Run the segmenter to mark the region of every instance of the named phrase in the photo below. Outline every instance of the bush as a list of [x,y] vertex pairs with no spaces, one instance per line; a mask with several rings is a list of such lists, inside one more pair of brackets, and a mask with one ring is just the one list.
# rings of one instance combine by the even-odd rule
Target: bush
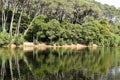
[[61,46],[65,44],[65,42],[62,37],[60,40],[59,38],[58,44]]
[[66,41],[68,45],[71,45],[73,43],[72,40],[68,40]]
[[120,36],[115,34],[112,34],[112,37],[110,43],[111,41],[111,45],[109,46],[119,46],[120,42]]
[[10,44],[11,40],[10,35],[6,32],[1,32],[0,35],[0,46],[8,44]]
[[13,43],[17,45],[23,44],[24,40],[24,36],[21,34],[17,35],[15,35],[14,38],[14,42]]
[[40,43],[39,42],[36,38],[34,41],[33,39],[33,43],[36,45]]
[[52,46],[56,43],[54,42],[50,42],[46,44],[51,45],[52,45]]

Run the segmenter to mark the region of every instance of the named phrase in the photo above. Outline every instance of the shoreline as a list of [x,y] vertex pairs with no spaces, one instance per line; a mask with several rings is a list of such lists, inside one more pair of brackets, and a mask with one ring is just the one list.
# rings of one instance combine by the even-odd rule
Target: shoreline
[[32,42],[25,42],[21,45],[17,45],[13,44],[5,45],[2,47],[13,48],[23,48],[25,50],[31,50],[36,49],[34,48],[45,50],[43,49],[51,48],[55,48],[53,49],[59,48],[72,49],[83,49],[89,47],[97,48],[98,46],[95,44],[91,45],[93,46],[89,46],[82,44],[72,44],[70,45],[66,44],[61,46],[59,45],[53,44],[55,45],[48,45],[44,43],[41,43],[36,45]]

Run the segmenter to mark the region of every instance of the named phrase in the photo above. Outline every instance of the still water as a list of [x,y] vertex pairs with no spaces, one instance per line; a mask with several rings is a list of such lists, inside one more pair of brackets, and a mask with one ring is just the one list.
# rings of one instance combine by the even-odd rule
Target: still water
[[120,80],[120,48],[99,48],[95,50],[91,48],[84,49],[80,50],[74,49],[67,49],[61,48],[55,49],[49,48],[51,49],[37,50],[37,49],[30,51],[25,51],[22,49],[12,49],[0,48],[0,80]]

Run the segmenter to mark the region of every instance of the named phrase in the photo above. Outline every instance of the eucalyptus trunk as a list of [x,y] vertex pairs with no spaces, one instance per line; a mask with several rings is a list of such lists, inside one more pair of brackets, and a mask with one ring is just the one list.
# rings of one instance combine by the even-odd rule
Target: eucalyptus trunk
[[18,23],[16,29],[16,35],[19,35],[19,30],[21,22],[22,15],[23,13],[23,8],[22,10],[19,17]]
[[16,60],[16,64],[19,77],[20,80],[21,80],[20,69],[19,60],[17,55],[15,59]]
[[35,18],[33,18],[33,19],[30,23],[28,27],[24,32],[24,36],[28,33],[30,25],[31,27]]
[[5,12],[6,11],[2,10],[2,30],[4,33],[5,29],[5,23],[6,25],[5,18]]
[[11,77],[11,80],[13,80],[13,72],[12,68],[13,70],[12,65],[12,58],[10,56],[9,60],[9,64]]
[[5,74],[6,73],[5,66],[5,61],[6,60],[2,59],[1,72],[1,80],[4,80]]
[[24,32],[24,37],[28,32],[31,25],[32,27],[33,21],[34,23],[35,18],[40,12],[40,10],[38,10],[34,16],[32,20],[28,26],[28,27]]
[[7,21],[5,14],[5,4],[4,0],[1,0],[2,13],[2,29],[3,33],[5,31],[6,19]]
[[10,24],[10,28],[9,33],[11,37],[13,32],[12,30],[13,28],[13,23],[14,17],[15,13],[14,15],[15,11],[15,9],[14,7],[12,14],[11,23]]

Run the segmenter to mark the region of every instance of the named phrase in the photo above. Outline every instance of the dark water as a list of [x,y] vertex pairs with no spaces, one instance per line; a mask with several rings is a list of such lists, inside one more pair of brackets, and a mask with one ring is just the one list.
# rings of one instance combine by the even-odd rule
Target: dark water
[[17,49],[13,50],[14,49],[9,49],[1,48],[0,51],[0,80],[120,80],[120,48],[99,48],[95,50],[93,49],[74,50],[70,49],[61,49],[63,48],[54,49],[38,50],[36,49],[32,51],[29,51],[27,52],[21,49]]

